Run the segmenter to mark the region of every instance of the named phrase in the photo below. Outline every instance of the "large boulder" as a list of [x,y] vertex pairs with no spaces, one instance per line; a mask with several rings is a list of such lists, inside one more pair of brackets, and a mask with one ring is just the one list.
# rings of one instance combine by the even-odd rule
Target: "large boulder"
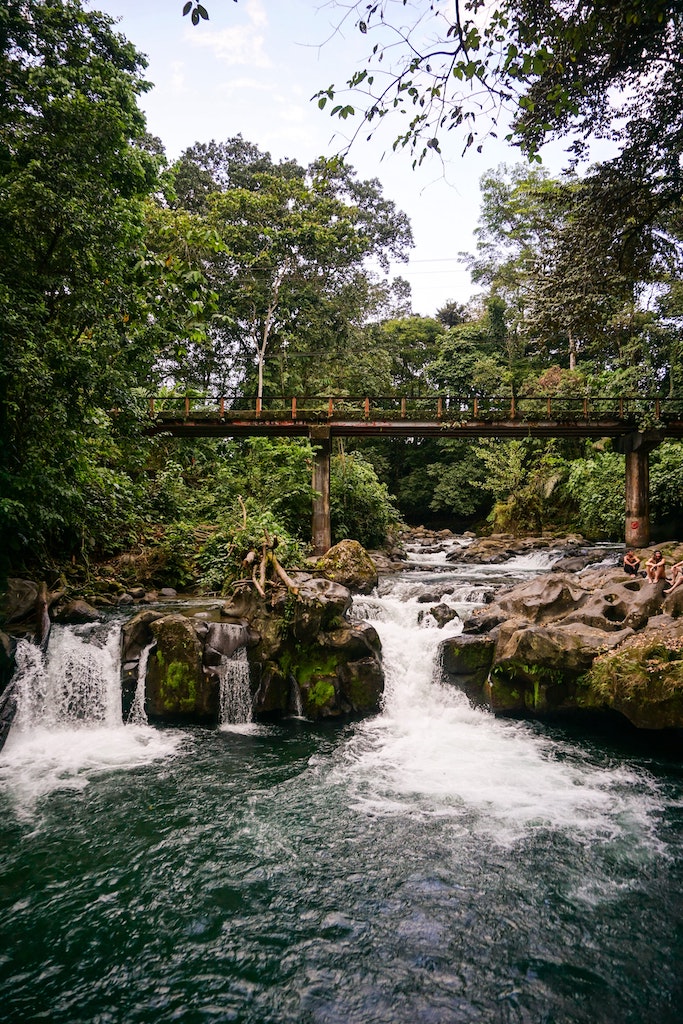
[[32,581],[15,578],[8,578],[0,605],[0,610],[2,618],[6,624],[20,622],[32,616],[34,611],[38,594],[38,584]]
[[683,729],[683,619],[664,614],[652,618],[645,629],[631,637],[614,649],[596,658],[578,690],[577,699],[581,706],[590,709],[605,709],[618,712],[639,729]]
[[253,640],[248,647],[248,656],[256,686],[254,709],[257,716],[268,717],[299,713],[314,719],[359,712],[377,711],[384,686],[379,639],[373,627],[366,623],[353,625],[347,618],[352,598],[347,588],[331,580],[306,573],[292,573],[296,594],[281,588],[271,590],[265,600],[252,588],[240,588],[223,610],[223,615],[236,623],[248,622]]
[[495,651],[495,642],[493,637],[461,634],[443,641],[440,646],[440,662],[445,681],[464,691],[470,700],[477,706],[489,704],[487,685]]
[[[683,664],[678,653],[683,637],[683,619],[680,627],[673,625],[683,613],[683,587],[669,596],[663,595],[664,582],[653,585],[641,577],[628,577],[620,568],[600,567],[575,574],[557,573],[540,576],[501,592],[495,601],[466,620],[463,635],[444,644],[444,677],[462,688],[475,703],[487,703],[496,713],[543,714],[595,712],[618,712],[639,728],[683,728]],[[466,672],[467,653],[481,650],[483,662],[479,672]],[[487,672],[486,656],[493,649]]]
[[369,594],[376,588],[378,581],[377,567],[371,557],[357,540],[343,540],[329,549],[315,565],[316,572],[320,573],[328,579],[349,589],[352,593]]
[[216,721],[218,716],[219,696],[216,680],[204,674],[202,667],[202,646],[191,621],[183,615],[172,614],[150,621],[150,629],[156,641],[156,647],[149,660],[146,683],[147,713],[150,719]]

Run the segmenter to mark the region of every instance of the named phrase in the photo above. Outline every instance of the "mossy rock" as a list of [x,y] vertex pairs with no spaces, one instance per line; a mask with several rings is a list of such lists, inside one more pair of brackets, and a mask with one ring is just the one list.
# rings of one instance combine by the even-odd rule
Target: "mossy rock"
[[329,549],[323,557],[316,563],[315,570],[330,580],[348,588],[352,593],[370,594],[378,584],[378,575],[376,566],[371,557],[358,541],[352,540],[344,540]]
[[617,650],[605,654],[598,658],[582,679],[577,697],[582,707],[615,710],[625,717],[639,729],[683,729],[683,636],[650,631],[646,634],[637,636]]
[[214,677],[205,675],[202,669],[202,646],[190,621],[182,615],[168,615],[154,621],[149,624],[156,641],[156,648],[149,660],[146,684],[146,704],[148,716],[153,719],[205,721],[216,721],[218,717],[219,696],[217,683]]

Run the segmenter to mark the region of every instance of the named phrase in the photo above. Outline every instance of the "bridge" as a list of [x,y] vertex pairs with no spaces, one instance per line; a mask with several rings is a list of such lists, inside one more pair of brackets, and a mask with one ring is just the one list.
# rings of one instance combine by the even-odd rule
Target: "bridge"
[[650,543],[649,488],[649,452],[665,439],[683,439],[683,398],[634,395],[613,397],[599,396],[578,397],[538,395],[518,397],[482,395],[390,396],[330,396],[262,398],[233,394],[214,397],[162,396],[149,398],[149,433],[189,437],[270,436],[309,438],[316,450],[313,473],[314,502],[312,535],[314,551],[323,553],[331,544],[330,513],[330,469],[331,441],[336,437],[433,437],[522,439],[527,437],[614,438],[618,450],[625,455],[625,539],[627,546],[642,547]]

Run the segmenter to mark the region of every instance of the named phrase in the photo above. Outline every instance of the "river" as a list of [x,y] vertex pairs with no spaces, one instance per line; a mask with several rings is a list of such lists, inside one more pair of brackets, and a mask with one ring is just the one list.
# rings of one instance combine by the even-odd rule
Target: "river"
[[229,1022],[248,1024],[542,1024],[678,1024],[683,1016],[683,877],[683,772],[680,764],[615,739],[595,739],[555,727],[493,718],[438,681],[435,662],[438,641],[461,626],[458,618],[439,630],[419,596],[435,587],[452,589],[446,600],[463,615],[481,600],[485,589],[541,571],[550,561],[540,555],[494,567],[466,566],[416,554],[410,571],[382,580],[380,593],[354,601],[354,615],[371,619],[382,639],[387,681],[383,713],[352,724],[314,724],[295,718],[278,725],[245,724],[214,729],[151,728],[142,720],[120,723],[116,630],[110,626],[54,630],[49,655],[59,692],[25,689],[19,718],[0,757],[0,1021],[68,1024],[135,1024]]

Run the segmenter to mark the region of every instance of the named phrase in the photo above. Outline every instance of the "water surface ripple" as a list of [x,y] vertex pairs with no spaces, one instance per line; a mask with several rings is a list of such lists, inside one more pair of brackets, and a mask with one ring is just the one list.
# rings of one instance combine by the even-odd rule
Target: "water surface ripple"
[[16,732],[0,760],[0,1019],[10,1022],[49,1020],[64,1024],[144,1024],[161,1021],[284,1024],[459,1024],[470,1022],[669,1024],[681,1020],[683,931],[682,778],[680,765],[629,749],[623,742],[588,740],[554,728],[495,720],[433,680],[432,663],[442,633],[420,618],[421,605],[398,582],[386,597],[368,599],[365,606],[382,635],[387,661],[387,694],[382,715],[342,727],[301,722],[223,730],[59,725]]

